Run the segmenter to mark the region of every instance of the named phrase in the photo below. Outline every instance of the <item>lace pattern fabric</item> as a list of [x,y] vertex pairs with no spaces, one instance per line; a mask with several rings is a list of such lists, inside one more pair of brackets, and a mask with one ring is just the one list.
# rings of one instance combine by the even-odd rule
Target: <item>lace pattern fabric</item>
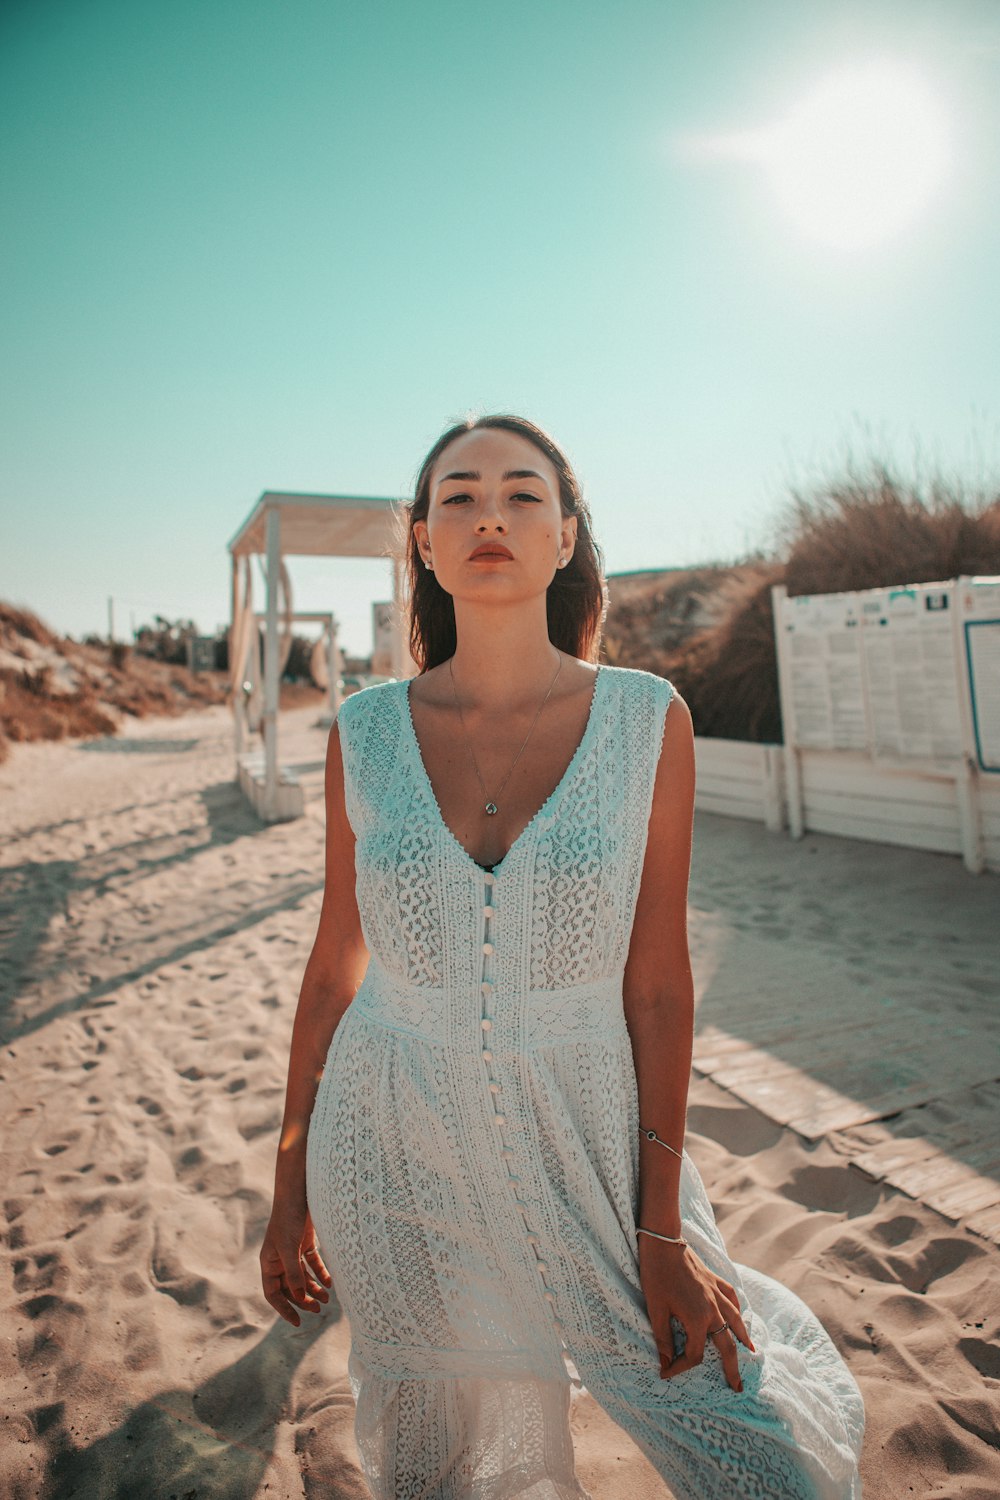
[[711,1340],[701,1366],[664,1382],[637,1272],[638,1096],[621,993],[663,730],[673,688],[650,673],[601,666],[583,739],[559,785],[492,872],[478,865],[444,825],[414,735],[406,682],[377,685],[346,699],[339,715],[347,810],[356,838],[356,895],[371,963],[332,1040],[308,1133],[307,1194],[317,1233],[352,1333],[350,1375],[357,1406],[355,1430],[368,1482],[375,1497],[585,1497],[575,1475],[567,1419],[571,1381],[581,1382],[643,1449],[680,1500],[856,1500],[864,1415],[860,1391],[824,1328],[802,1301],[779,1282],[730,1260],[695,1163],[683,1154],[680,1207],[684,1233],[704,1261],[735,1286],[757,1353],[739,1348],[744,1392],[731,1391]]

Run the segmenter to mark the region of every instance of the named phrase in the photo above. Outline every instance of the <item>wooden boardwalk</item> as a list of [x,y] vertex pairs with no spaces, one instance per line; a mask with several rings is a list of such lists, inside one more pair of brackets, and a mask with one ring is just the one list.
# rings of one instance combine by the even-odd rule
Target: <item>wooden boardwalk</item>
[[744,821],[697,815],[690,923],[698,1003],[693,1067],[773,1120],[810,1139],[827,1138],[857,1169],[910,1195],[996,1244],[1000,1237],[1000,878],[968,875],[958,859],[811,834],[799,844]]

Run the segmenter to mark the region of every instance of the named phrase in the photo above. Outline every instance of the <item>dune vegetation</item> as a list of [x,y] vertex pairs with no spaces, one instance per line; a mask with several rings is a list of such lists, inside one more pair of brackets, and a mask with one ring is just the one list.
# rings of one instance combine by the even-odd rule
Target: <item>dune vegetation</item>
[[[782,742],[782,733],[771,594],[773,584],[784,583],[790,595],[816,594],[950,580],[961,575],[1000,575],[1000,489],[970,493],[957,483],[935,478],[923,484],[905,481],[881,464],[872,463],[807,491],[793,490],[776,523],[771,559],[759,553],[741,562],[664,575],[643,575],[645,587],[615,607],[615,580],[608,580],[612,603],[605,631],[605,659],[668,676],[689,705],[698,735],[763,742]],[[673,629],[651,624],[667,616]]]

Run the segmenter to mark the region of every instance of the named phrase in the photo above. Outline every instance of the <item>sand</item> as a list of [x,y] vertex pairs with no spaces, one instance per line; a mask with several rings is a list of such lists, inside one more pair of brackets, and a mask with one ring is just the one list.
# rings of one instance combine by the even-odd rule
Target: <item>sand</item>
[[[345,1372],[350,1331],[334,1300],[297,1330],[277,1318],[260,1294],[257,1254],[268,1213],[293,1011],[321,905],[323,838],[322,773],[325,737],[310,709],[282,715],[283,757],[302,767],[308,814],[294,823],[261,828],[234,788],[229,717],[217,707],[183,719],[131,721],[121,739],[17,746],[0,772],[0,940],[3,1211],[0,1493],[11,1500],[123,1497],[181,1500],[367,1496],[352,1437],[353,1406]],[[687,1144],[703,1175],[733,1258],[777,1276],[807,1299],[833,1336],[864,1390],[869,1420],[862,1469],[866,1500],[1000,1496],[1000,1247],[853,1166],[833,1139],[808,1140],[696,1072],[691,1083]],[[788,889],[789,840],[749,825],[698,814],[692,898],[699,991],[711,990],[713,933],[727,927],[726,847],[751,848],[762,889],[772,890],[783,949],[814,969],[825,953],[872,945],[871,905],[896,958],[917,981],[934,939],[885,898],[859,844],[814,837],[815,855]],[[572,1407],[579,1477],[599,1500],[650,1500],[670,1494],[644,1458],[585,1392]],[[797,918],[805,878],[824,896],[807,925]],[[997,979],[985,947],[976,959],[984,989]],[[868,879],[871,901],[858,903],[858,882]]]

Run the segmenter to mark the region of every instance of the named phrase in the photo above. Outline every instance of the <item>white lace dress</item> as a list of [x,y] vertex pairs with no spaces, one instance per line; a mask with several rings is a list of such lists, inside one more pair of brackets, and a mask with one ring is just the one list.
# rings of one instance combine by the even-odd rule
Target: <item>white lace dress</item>
[[367,1481],[376,1500],[575,1500],[588,1496],[575,1475],[568,1416],[572,1383],[582,1384],[643,1451],[680,1500],[856,1500],[865,1411],[858,1386],[822,1325],[799,1297],[774,1279],[729,1259],[701,1177],[685,1152],[679,1193],[684,1235],[709,1267],[734,1284],[756,1354],[738,1346],[744,1392],[731,1390],[711,1339],[700,1366],[664,1381],[637,1271],[638,1095],[621,993],[665,717],[673,691],[668,681],[644,672],[603,666],[597,672],[586,731],[559,785],[491,874],[464,850],[442,820],[415,738],[406,681],[375,685],[345,700],[338,717],[348,814],[356,836],[356,892],[370,962],[359,991],[334,1033],[309,1128],[306,1196],[352,1337],[349,1372],[356,1403],[355,1433]]

